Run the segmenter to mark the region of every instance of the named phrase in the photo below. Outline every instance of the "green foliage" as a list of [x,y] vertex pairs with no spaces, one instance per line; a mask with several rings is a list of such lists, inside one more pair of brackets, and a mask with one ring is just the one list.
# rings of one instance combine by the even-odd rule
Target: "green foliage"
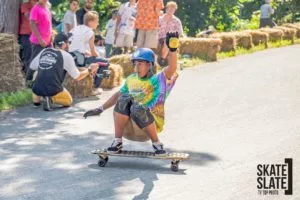
[[257,11],[256,13],[255,11],[251,17],[251,20],[245,19],[240,19],[236,25],[235,29],[238,30],[246,30],[250,29],[254,30],[259,28],[260,18],[260,11]]
[[31,90],[27,89],[23,90],[11,93],[0,93],[0,110],[5,110],[14,108],[18,106],[25,105],[31,102],[32,100],[32,94]]

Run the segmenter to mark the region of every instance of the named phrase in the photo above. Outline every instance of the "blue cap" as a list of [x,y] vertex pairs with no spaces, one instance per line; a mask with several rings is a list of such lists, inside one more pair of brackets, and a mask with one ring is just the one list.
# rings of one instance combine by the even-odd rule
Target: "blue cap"
[[150,62],[154,64],[155,60],[155,54],[151,49],[147,48],[138,48],[132,55],[131,61],[132,59],[133,63],[134,61],[139,60]]

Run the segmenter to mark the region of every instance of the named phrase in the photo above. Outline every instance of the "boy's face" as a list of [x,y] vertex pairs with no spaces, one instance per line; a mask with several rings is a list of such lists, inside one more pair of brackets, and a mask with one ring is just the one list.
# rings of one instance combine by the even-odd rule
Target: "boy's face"
[[150,63],[148,63],[145,61],[140,61],[138,60],[134,62],[135,64],[134,63],[135,67],[135,71],[138,75],[141,78],[145,77],[148,73],[150,68]]
[[78,9],[79,5],[77,1],[72,1],[70,5],[70,9],[73,11],[76,11]]
[[94,1],[92,0],[86,0],[85,7],[89,10],[91,10],[93,7]]
[[38,2],[42,4],[47,4],[48,0],[39,0]]
[[98,27],[99,23],[99,20],[97,19],[93,20],[88,22],[88,26],[94,30]]

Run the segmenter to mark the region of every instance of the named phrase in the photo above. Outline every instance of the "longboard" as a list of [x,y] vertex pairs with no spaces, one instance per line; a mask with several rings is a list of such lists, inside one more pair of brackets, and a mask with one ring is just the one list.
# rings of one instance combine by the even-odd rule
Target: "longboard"
[[189,158],[189,154],[185,153],[177,153],[175,152],[163,154],[155,154],[154,152],[138,151],[131,151],[123,150],[119,153],[115,153],[109,152],[105,149],[101,149],[103,150],[94,150],[90,152],[93,154],[97,154],[99,157],[98,165],[101,167],[105,167],[105,166],[108,161],[109,156],[128,157],[146,158],[155,159],[166,159],[171,160],[171,170],[176,172],[177,170],[178,172],[178,166],[180,161],[183,161]]

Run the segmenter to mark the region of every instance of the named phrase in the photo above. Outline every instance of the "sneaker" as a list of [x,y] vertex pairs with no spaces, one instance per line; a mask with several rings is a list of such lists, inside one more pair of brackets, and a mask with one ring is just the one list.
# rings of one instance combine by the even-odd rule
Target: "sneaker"
[[110,152],[115,153],[120,153],[122,150],[122,142],[118,142],[114,140],[114,142],[110,145],[112,146],[107,148],[109,149],[106,149]]
[[166,154],[166,152],[163,147],[163,143],[159,142],[155,143],[152,144],[155,154]]
[[51,111],[53,108],[53,103],[51,97],[44,97],[43,108],[45,111]]

